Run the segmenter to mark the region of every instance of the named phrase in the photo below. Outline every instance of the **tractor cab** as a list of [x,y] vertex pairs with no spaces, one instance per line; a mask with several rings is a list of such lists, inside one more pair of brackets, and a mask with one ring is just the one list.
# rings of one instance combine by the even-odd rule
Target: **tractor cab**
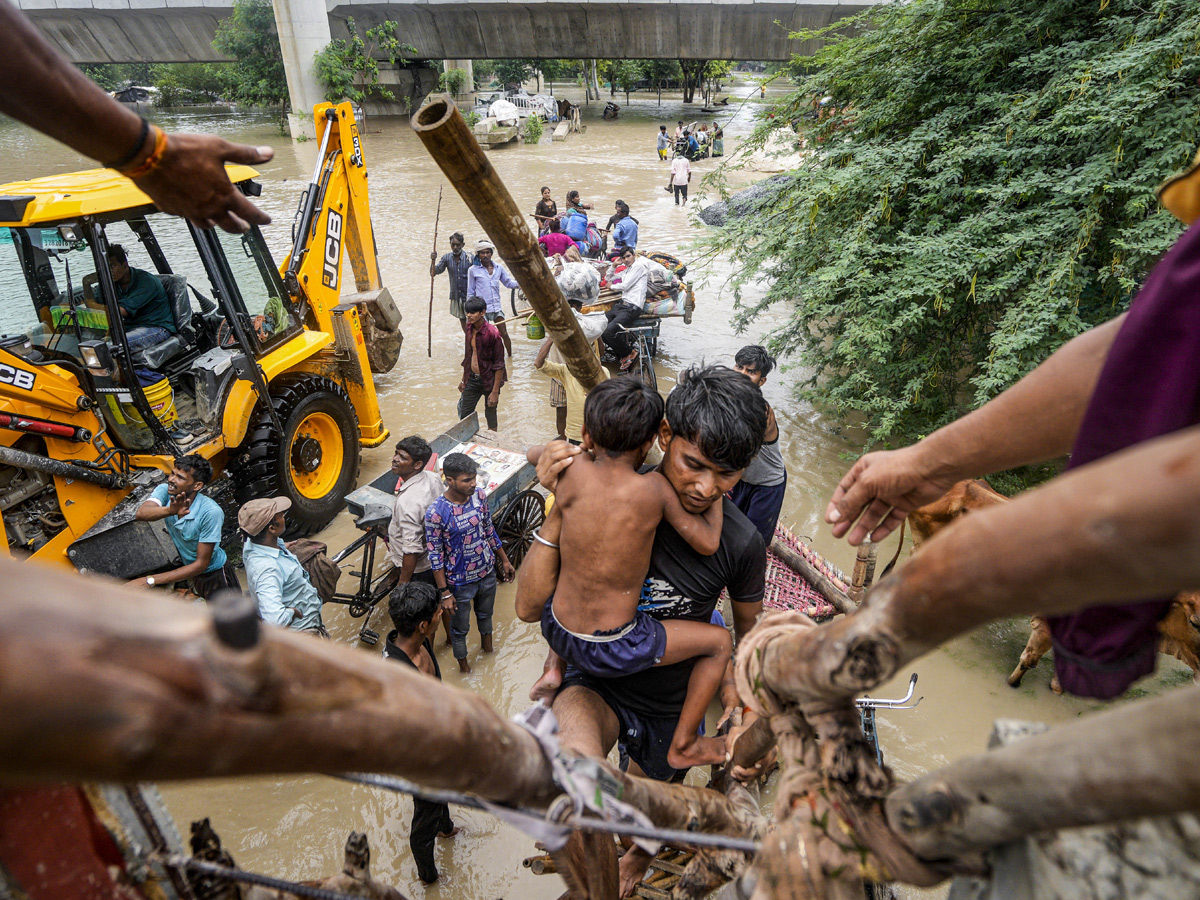
[[[35,366],[56,363],[82,376],[80,386],[101,414],[114,445],[128,452],[180,453],[215,437],[221,430],[222,399],[230,379],[255,367],[254,360],[297,334],[303,327],[258,228],[241,235],[196,229],[188,221],[141,206],[94,215],[72,216],[23,226],[0,226],[0,363],[9,354]],[[102,181],[105,173],[79,173]]]

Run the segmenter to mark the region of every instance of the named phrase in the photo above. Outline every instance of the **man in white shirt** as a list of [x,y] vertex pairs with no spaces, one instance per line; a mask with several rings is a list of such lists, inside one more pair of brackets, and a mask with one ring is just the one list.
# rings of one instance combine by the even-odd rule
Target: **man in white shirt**
[[426,549],[424,525],[425,513],[429,506],[445,490],[441,478],[434,472],[425,470],[433,451],[422,437],[413,435],[405,438],[397,443],[391,465],[392,472],[399,476],[392,516],[388,531],[388,553],[393,563],[400,572],[398,585],[414,581],[434,584]]
[[677,151],[671,166],[671,179],[670,184],[674,192],[675,205],[680,205],[680,197],[686,206],[691,173],[690,163],[684,154]]
[[628,336],[622,329],[629,327],[642,316],[651,274],[657,269],[669,280],[669,273],[658,263],[628,248],[623,251],[618,261],[628,267],[623,271],[620,283],[613,286],[622,292],[622,300],[609,309],[606,315],[609,323],[602,336],[603,341],[613,350],[620,360],[621,371],[628,370],[637,357],[637,352]]

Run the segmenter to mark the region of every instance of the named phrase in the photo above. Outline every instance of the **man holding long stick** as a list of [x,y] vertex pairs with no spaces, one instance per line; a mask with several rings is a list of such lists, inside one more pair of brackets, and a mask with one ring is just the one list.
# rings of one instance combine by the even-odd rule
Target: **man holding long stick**
[[461,325],[465,324],[466,315],[462,306],[467,298],[468,271],[471,265],[471,257],[464,250],[464,236],[459,232],[454,232],[449,239],[451,249],[438,260],[436,249],[431,254],[430,274],[431,278],[443,272],[449,272],[449,313],[459,319]]

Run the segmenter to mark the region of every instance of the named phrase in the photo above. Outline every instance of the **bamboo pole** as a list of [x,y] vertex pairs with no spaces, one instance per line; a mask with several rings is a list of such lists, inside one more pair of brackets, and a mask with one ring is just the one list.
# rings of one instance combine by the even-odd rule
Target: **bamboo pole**
[[[259,625],[252,602],[234,618],[219,608],[214,619],[191,605],[172,602],[159,592],[130,589],[109,581],[0,559],[0,646],[0,783],[91,780],[121,782],[280,773],[370,771],[397,775],[429,788],[468,792],[495,802],[544,808],[559,795],[549,763],[534,736],[500,717],[478,696],[420,675],[415,670],[287,630]],[[746,835],[742,812],[717,792],[635,778],[603,764],[621,784],[622,799],[645,811],[659,826]]]
[[598,359],[584,336],[550,270],[534,234],[449,95],[434,95],[431,101],[411,117],[412,126],[427,149],[486,232],[562,355],[569,371],[588,390],[599,384],[603,377]]
[[[428,317],[427,344],[427,355],[430,359],[432,355],[432,323],[434,302],[435,284],[435,276],[431,275],[431,284]],[[437,243],[437,235],[440,222],[440,207],[442,199],[442,187],[439,185],[439,192],[433,237],[433,251],[436,255]],[[452,271],[450,277],[455,277]]]
[[806,580],[841,613],[851,613],[857,608],[857,604],[829,578],[818,570],[806,559],[790,547],[775,538],[770,545],[770,550],[794,571]]

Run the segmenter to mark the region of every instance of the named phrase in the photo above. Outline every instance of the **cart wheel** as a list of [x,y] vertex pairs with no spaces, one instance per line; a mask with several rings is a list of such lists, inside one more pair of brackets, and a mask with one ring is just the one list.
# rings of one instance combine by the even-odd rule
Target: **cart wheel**
[[528,489],[517,494],[504,510],[497,525],[498,533],[506,554],[514,568],[519,568],[522,561],[533,541],[533,534],[543,523],[545,516],[543,495],[532,489]]

